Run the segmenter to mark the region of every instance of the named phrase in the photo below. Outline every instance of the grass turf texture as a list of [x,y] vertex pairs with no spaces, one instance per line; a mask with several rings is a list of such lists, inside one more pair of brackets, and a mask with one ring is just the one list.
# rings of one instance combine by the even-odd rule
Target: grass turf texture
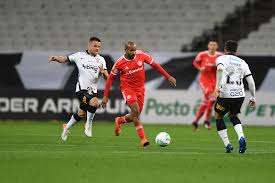
[[[132,123],[124,125],[122,133],[119,137],[114,136],[113,123],[94,122],[94,137],[90,138],[85,137],[83,131],[83,124],[78,124],[71,129],[67,142],[62,143],[60,139],[61,129],[61,123],[51,122],[8,121],[0,123],[0,182],[7,183],[56,183],[90,183],[105,182],[119,183],[172,182],[197,182],[210,183],[221,182],[225,183],[248,182],[275,182],[275,142],[274,137],[275,127],[243,127],[248,141],[248,150],[246,154],[238,154],[238,148],[237,137],[231,125],[228,130],[230,139],[235,149],[232,154],[225,154],[223,145],[215,130],[209,131],[201,127],[201,131],[193,133],[190,126],[176,125],[145,125],[145,131],[151,143],[150,147],[145,149],[141,146]],[[161,131],[167,131],[171,136],[172,140],[170,146],[162,148],[155,145],[154,140],[156,134]]]

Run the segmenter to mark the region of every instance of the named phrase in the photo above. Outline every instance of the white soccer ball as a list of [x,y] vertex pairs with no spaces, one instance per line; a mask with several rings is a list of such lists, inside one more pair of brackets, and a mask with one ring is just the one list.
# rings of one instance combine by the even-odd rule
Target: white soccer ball
[[162,146],[160,147],[164,147],[170,144],[171,140],[171,139],[170,135],[166,132],[161,132],[156,136],[155,140],[157,145]]

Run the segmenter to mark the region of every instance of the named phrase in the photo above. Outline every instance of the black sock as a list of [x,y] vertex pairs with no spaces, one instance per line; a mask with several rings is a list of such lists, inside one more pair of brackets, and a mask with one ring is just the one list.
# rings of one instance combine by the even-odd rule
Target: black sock
[[231,123],[232,121],[233,126],[238,125],[236,124],[241,124],[241,122],[239,118],[237,117],[239,116],[234,116],[230,118]]
[[88,106],[88,109],[87,107],[88,112],[93,113],[95,113],[97,109],[96,107],[92,106]]
[[223,130],[227,128],[226,127],[225,123],[223,119],[216,119],[216,123],[217,131]]
[[79,117],[77,113],[73,114],[73,115],[76,121],[80,121],[81,119],[80,115]]

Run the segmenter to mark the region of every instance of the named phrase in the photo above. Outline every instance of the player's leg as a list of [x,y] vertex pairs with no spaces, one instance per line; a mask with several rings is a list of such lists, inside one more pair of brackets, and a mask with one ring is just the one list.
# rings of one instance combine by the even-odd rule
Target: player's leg
[[[115,118],[115,135],[118,136],[120,135],[121,131],[121,125],[125,123],[132,122],[133,122],[133,118],[132,118],[131,114],[126,114],[126,115],[118,117]],[[136,95],[133,91],[129,90],[123,90],[122,93],[124,99],[126,104],[129,106],[129,103],[133,102],[131,101],[136,101],[137,99]]]
[[[131,114],[126,114],[126,115],[119,117],[116,118],[115,121],[118,125],[122,125],[124,123],[128,123],[133,122],[133,118],[132,118]],[[144,93],[140,93],[137,97],[137,100],[139,105],[140,111],[142,111],[144,103]]]
[[240,113],[240,110],[244,100],[244,98],[237,98],[239,99],[234,99],[234,101],[230,110],[229,115],[230,121],[231,121],[238,136],[239,146],[239,153],[245,153],[246,149],[246,138],[245,138],[241,122],[239,118],[238,117],[238,113]]
[[79,111],[71,116],[71,117],[67,124],[63,124],[63,131],[61,137],[62,140],[65,141],[67,140],[67,138],[69,131],[70,128],[83,118],[85,118],[86,114],[86,112],[81,109],[79,109]]
[[115,118],[115,132],[116,136],[119,136],[121,132],[121,125],[125,123],[133,122],[133,120],[131,114],[126,114],[126,115],[118,117]]
[[[144,100],[145,96],[144,92],[141,92],[137,93],[137,100],[140,112],[141,113],[143,109],[144,105]],[[142,142],[143,146],[145,146],[149,145],[149,141],[145,138],[143,138]],[[143,127],[142,129],[143,133],[144,133]]]
[[198,125],[198,123],[200,119],[203,115],[206,109],[208,101],[207,97],[204,95],[204,97],[202,103],[201,103],[197,114],[195,118],[195,119],[192,124],[193,128],[193,131],[197,131],[199,130]]
[[[119,117],[116,118],[116,123],[118,123],[120,125],[124,123],[125,123],[133,122],[133,119],[131,115],[130,114],[126,114],[126,115]],[[142,111],[144,103],[144,92],[139,92],[141,93],[133,94],[131,95],[137,95],[135,100],[137,100],[139,107],[140,111]],[[124,97],[125,93],[125,92],[122,92]],[[127,99],[125,99],[126,101],[127,104]],[[129,90],[127,93],[129,94]]]
[[208,101],[208,98],[206,94],[207,92],[207,88],[205,84],[206,83],[201,82],[199,83],[204,95],[203,98],[202,103],[201,103],[197,114],[195,118],[195,119],[192,124],[193,128],[193,131],[197,131],[199,130],[198,125],[198,123],[200,119],[203,115],[206,109]]
[[228,137],[227,130],[224,120],[224,115],[228,112],[228,108],[226,103],[224,99],[220,98],[218,98],[216,103],[215,104],[215,113],[216,125],[218,133],[220,137],[224,144],[226,151],[226,153],[231,153],[233,149],[232,145],[231,145]]
[[69,129],[79,121],[86,116],[86,105],[87,104],[83,103],[82,96],[83,98],[82,92],[77,92],[76,95],[80,101],[80,105],[79,108],[80,108],[77,113],[73,114],[67,124],[63,124],[63,131],[61,137],[62,140],[65,141],[67,140],[68,132],[69,134]]
[[143,146],[147,146],[149,145],[149,141],[146,139],[144,131],[143,126],[140,120],[140,114],[139,105],[137,101],[130,103],[129,106],[131,110],[130,116],[131,114],[133,121],[133,122],[135,126],[137,133],[140,138],[141,142]]
[[86,136],[91,137],[92,137],[92,127],[93,121],[95,114],[96,111],[99,105],[99,101],[98,101],[97,97],[92,97],[89,101],[89,105],[87,107],[87,116],[85,126],[85,131],[84,131]]
[[115,122],[119,125],[121,125],[125,123],[133,122],[132,116],[130,114],[126,114],[126,115],[118,117],[115,118]]
[[210,92],[207,93],[208,103],[207,101],[206,112],[204,124],[207,129],[211,129],[210,119],[212,111],[213,106],[216,100],[216,98],[214,94],[214,88],[212,85],[211,89],[207,90]]

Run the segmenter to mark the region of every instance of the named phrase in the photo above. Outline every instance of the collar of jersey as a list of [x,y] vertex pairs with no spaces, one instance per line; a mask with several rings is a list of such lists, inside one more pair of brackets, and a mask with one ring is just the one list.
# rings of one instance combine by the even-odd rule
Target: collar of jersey
[[228,53],[224,55],[229,55],[236,56],[236,55],[232,53]]
[[88,51],[89,50],[85,50],[87,54],[93,57],[97,57],[98,55],[98,54],[95,56],[91,55]]
[[210,55],[209,51],[207,51],[208,56],[213,57],[215,57],[217,54],[216,50],[214,55]]
[[134,61],[136,57],[136,53],[134,57],[132,60],[127,59],[123,54],[123,58],[127,61]]

